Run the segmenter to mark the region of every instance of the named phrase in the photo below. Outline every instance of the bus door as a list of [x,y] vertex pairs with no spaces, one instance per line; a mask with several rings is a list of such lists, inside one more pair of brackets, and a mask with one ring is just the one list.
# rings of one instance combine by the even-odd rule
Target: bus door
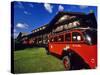
[[63,48],[64,51],[65,49],[65,51],[69,49],[70,48],[71,40],[71,32],[69,32],[65,34],[65,44]]
[[[70,47],[72,50],[76,50],[76,52],[82,52],[82,49],[84,49],[83,45],[84,46],[85,42],[84,42],[84,37],[83,37],[83,34],[81,32],[72,32],[71,36],[72,36],[72,39],[71,39],[72,41],[71,41],[71,44]],[[82,47],[83,47],[83,48]]]

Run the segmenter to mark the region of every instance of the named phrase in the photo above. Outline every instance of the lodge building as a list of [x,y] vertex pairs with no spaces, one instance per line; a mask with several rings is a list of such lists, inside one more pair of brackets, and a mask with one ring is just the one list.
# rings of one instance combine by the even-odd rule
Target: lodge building
[[67,30],[76,28],[81,27],[91,27],[97,29],[97,24],[96,19],[94,13],[85,14],[85,13],[70,12],[58,12],[54,17],[49,23],[42,26],[38,28],[31,31],[31,33],[23,36],[20,36],[22,35],[21,33],[18,35],[21,35],[17,37],[20,42],[24,44],[29,44],[34,46],[36,45],[41,46],[45,46],[47,45],[49,41],[48,38],[50,35],[58,33],[58,32],[62,32]]

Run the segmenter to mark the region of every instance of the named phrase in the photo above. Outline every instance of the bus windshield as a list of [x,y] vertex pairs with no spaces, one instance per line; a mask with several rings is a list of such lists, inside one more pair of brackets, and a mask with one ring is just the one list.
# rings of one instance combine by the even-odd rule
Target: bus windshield
[[97,31],[95,30],[86,30],[85,33],[85,37],[87,38],[85,38],[87,42],[89,45],[93,45],[97,44]]

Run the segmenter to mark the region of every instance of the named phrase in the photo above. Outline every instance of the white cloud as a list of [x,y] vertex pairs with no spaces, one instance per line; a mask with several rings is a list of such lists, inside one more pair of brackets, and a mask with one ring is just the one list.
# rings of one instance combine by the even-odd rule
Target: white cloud
[[23,23],[17,23],[16,27],[19,28],[23,29],[27,29],[29,26],[27,24]]
[[23,2],[16,2],[18,3],[18,7],[24,9],[24,7],[22,3]]
[[24,14],[28,14],[28,12],[26,11],[24,11]]
[[44,6],[46,10],[50,13],[52,13],[53,6],[49,5],[51,4],[45,3],[44,2]]
[[26,15],[30,15],[32,14],[27,11],[24,11],[24,14]]
[[63,11],[64,9],[65,8],[61,5],[59,5],[58,10],[59,11]]
[[82,5],[81,4],[80,9],[84,9],[88,7],[89,6]]

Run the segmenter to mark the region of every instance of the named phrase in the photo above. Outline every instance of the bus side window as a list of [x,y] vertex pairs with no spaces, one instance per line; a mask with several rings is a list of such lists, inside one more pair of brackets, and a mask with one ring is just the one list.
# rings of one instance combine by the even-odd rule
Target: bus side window
[[50,38],[50,42],[54,42],[54,38]]
[[71,35],[72,34],[69,33],[65,34],[65,41],[71,41]]
[[77,32],[73,32],[72,35],[72,41],[74,42],[78,42],[83,41],[82,35],[81,34]]
[[57,36],[54,37],[54,42],[57,42]]
[[64,40],[64,35],[60,35],[59,37],[58,35],[58,42],[63,42]]

